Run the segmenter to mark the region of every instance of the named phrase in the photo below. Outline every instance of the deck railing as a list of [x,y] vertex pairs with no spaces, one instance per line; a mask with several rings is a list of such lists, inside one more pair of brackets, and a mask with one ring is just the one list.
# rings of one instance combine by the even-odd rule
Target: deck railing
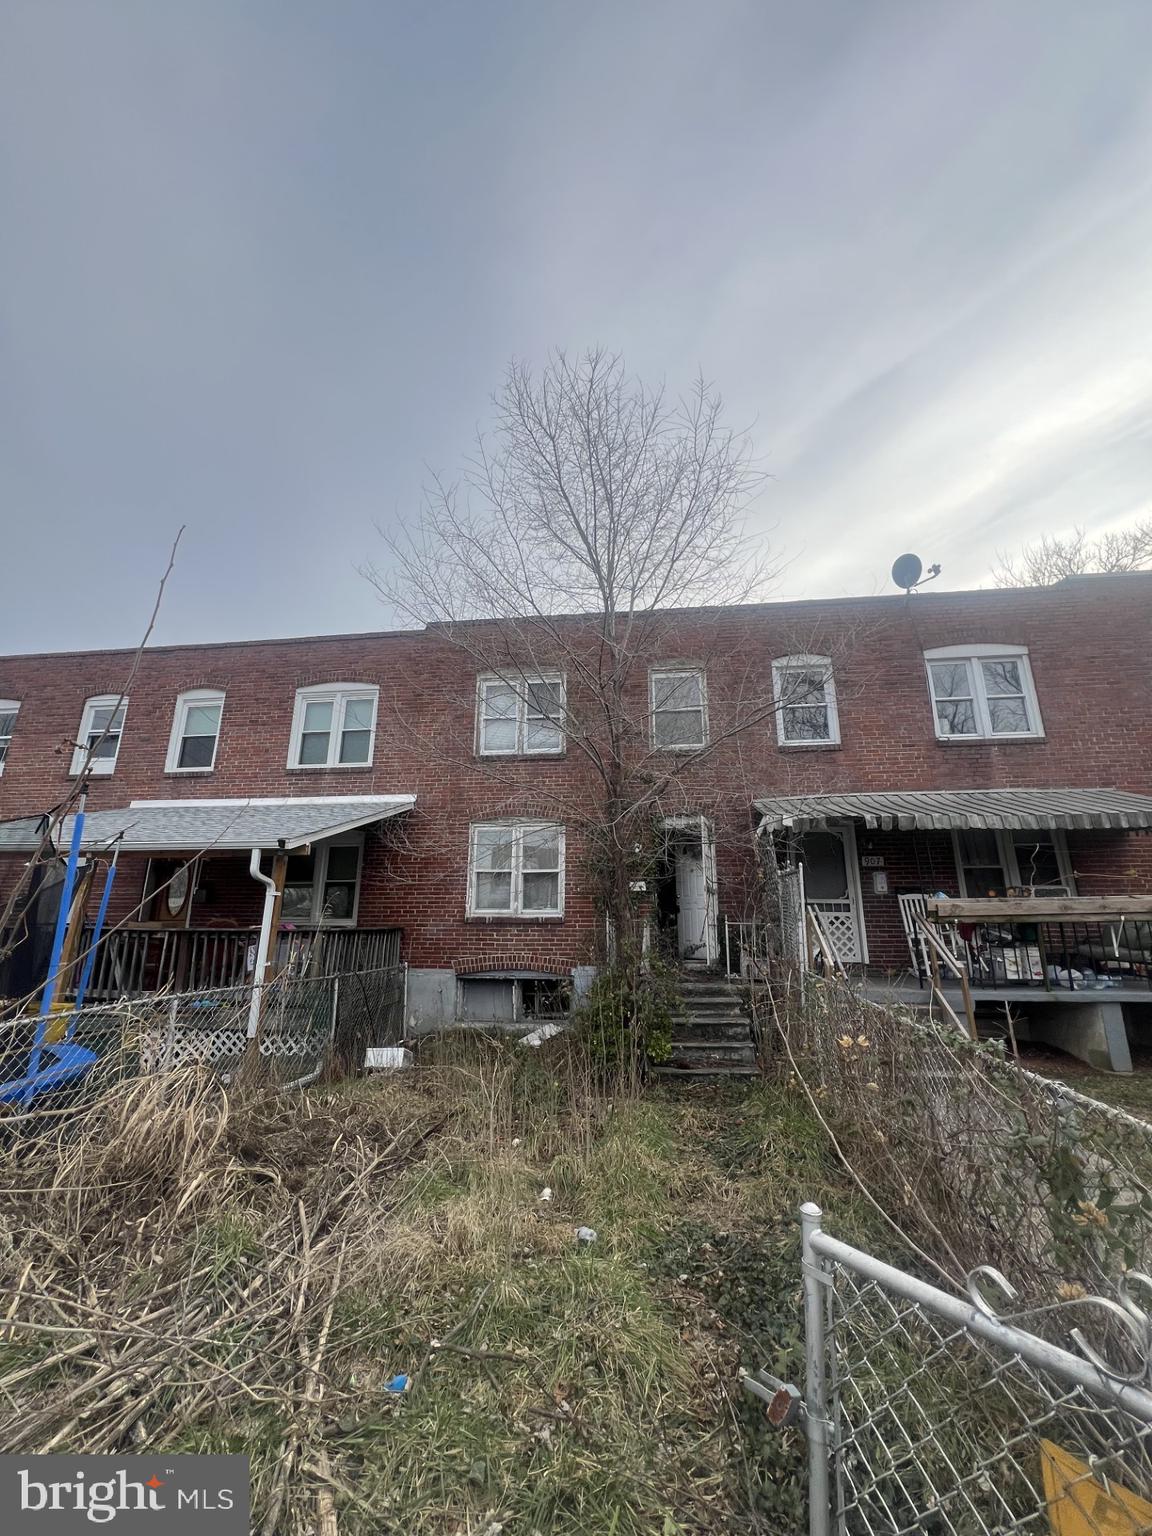
[[1011,919],[970,923],[935,918],[926,925],[948,940],[948,946],[961,960],[973,989],[1045,990],[1052,992],[1152,991],[1152,922],[1131,920],[1100,922],[1044,917],[1031,922],[1014,915]]
[[[86,999],[90,1004],[136,998],[163,992],[199,992],[245,985],[252,979],[259,936],[258,928],[209,928],[173,929],[136,927],[115,929],[104,936],[98,945]],[[279,973],[298,976],[332,974],[379,969],[399,965],[400,929],[337,929],[283,931],[277,938],[275,968]],[[91,929],[84,930],[80,951],[85,954],[91,942]]]

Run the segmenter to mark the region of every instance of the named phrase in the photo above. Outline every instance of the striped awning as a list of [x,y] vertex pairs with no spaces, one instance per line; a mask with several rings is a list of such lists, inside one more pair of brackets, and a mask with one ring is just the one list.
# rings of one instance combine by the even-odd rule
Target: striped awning
[[1043,830],[1107,829],[1152,830],[1152,797],[1113,789],[1051,789],[1017,788],[936,791],[892,791],[761,798],[754,802],[762,831],[805,830],[840,821],[859,821],[869,828],[891,830],[1012,829]]

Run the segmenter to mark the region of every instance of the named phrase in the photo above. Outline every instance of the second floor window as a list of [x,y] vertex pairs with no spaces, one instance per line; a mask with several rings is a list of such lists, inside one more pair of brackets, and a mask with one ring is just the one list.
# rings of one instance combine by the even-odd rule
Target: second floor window
[[773,678],[778,740],[783,745],[814,745],[839,743],[840,737],[831,659],[823,656],[802,655],[782,658],[773,662]]
[[10,700],[0,700],[0,775],[4,770],[19,708],[19,702]]
[[214,768],[224,702],[224,693],[212,690],[190,690],[177,699],[165,770],[171,772],[208,772]]
[[478,740],[480,755],[556,755],[563,751],[564,682],[558,675],[510,681],[498,678],[480,678],[478,701]]
[[653,746],[661,749],[690,750],[703,747],[707,740],[707,717],[704,673],[699,669],[669,670],[652,671],[650,678],[652,731]]
[[468,915],[557,916],[563,912],[564,827],[553,823],[508,823],[475,824],[471,831]]
[[372,763],[378,691],[375,687],[351,684],[333,684],[302,689],[297,692],[290,753],[288,768],[325,767],[367,767]]
[[108,775],[113,772],[117,761],[128,701],[112,694],[88,699],[85,704],[71,765],[71,774],[79,774],[87,767],[92,774]]
[[1042,728],[1026,647],[982,645],[970,647],[950,647],[927,651],[925,655],[938,739],[1015,738],[1041,736]]

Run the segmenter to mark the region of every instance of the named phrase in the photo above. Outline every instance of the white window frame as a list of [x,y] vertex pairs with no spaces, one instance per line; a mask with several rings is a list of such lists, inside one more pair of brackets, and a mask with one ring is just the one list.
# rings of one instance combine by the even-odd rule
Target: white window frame
[[8,699],[0,699],[0,718],[10,715],[14,717],[11,730],[5,734],[0,734],[0,777],[3,774],[13,735],[15,731],[15,717],[19,715],[20,701]]
[[[518,821],[473,822],[470,827],[467,881],[466,915],[470,918],[513,919],[523,921],[562,918],[564,914],[565,894],[565,829],[564,824],[545,820]],[[511,905],[506,908],[478,908],[475,901],[476,877],[476,846],[478,833],[498,828],[519,834],[514,839],[511,869]],[[558,833],[558,861],[557,906],[553,909],[523,909],[523,833],[546,829]]]
[[[111,775],[115,769],[122,743],[129,698],[116,694],[92,696],[85,701],[70,770],[71,776],[79,775],[86,768],[93,775]],[[93,729],[93,716],[99,708],[113,708],[118,705],[121,711],[120,730],[115,734],[116,750],[112,757],[88,759],[88,739]]]
[[[650,737],[653,750],[687,753],[700,750],[709,744],[709,719],[706,669],[701,666],[682,665],[649,669],[649,709]],[[701,741],[691,743],[662,743],[657,740],[656,721],[656,689],[658,680],[683,678],[694,677],[699,678],[700,692]],[[670,711],[665,706],[660,713],[679,712]]]
[[[287,767],[291,771],[362,771],[373,766],[374,761],[379,689],[377,685],[342,682],[309,686],[296,691]],[[372,704],[371,725],[369,729],[369,746],[366,760],[353,763],[341,763],[338,759],[347,706],[350,701],[370,698]],[[333,710],[326,761],[317,763],[301,763],[299,759],[307,704],[315,702],[332,702]]]
[[[566,679],[562,673],[542,672],[513,680],[496,674],[481,675],[477,681],[476,724],[476,749],[478,755],[487,757],[504,756],[563,756],[566,744],[564,728],[561,723],[566,711]],[[554,723],[559,736],[558,746],[552,748],[529,748],[525,745],[528,723],[528,690],[535,684],[558,686],[560,719]],[[511,748],[489,748],[484,745],[485,697],[487,688],[496,687],[512,690],[517,696],[516,723],[516,745]]]
[[[166,773],[185,775],[207,774],[214,771],[222,727],[225,692],[214,689],[192,689],[181,693],[176,701],[165,766]],[[191,766],[181,766],[179,761],[181,749],[186,735],[187,716],[191,707],[220,706],[217,727],[213,742],[211,761],[207,765]]]
[[[1027,837],[1034,829],[1018,828],[1004,830],[972,828],[973,831],[992,830],[996,838],[1000,867],[1006,878],[1006,886],[1013,888],[1028,888],[1028,882],[1023,879],[1015,843],[1016,837]],[[1058,829],[1040,829],[1036,836],[1047,835],[1051,837],[1062,885],[1070,896],[1076,896],[1076,883],[1065,833]],[[961,855],[960,832],[954,829],[952,836],[958,886],[963,896],[969,899],[983,896],[984,892],[969,892]],[[1051,887],[1034,887],[1038,891],[1051,890]]]
[[[1045,735],[1030,664],[1028,648],[1024,646],[982,643],[934,648],[923,652],[936,739],[948,743],[1036,740]],[[1030,729],[1018,732],[992,732],[982,663],[995,660],[1012,661],[1018,665],[1026,710],[1029,717]],[[941,661],[966,663],[977,729],[973,734],[951,734],[942,732],[931,664]]]
[[[331,927],[351,928],[356,926],[363,875],[364,859],[364,836],[360,835],[340,836],[312,845],[311,851],[314,859],[311,914],[307,920],[287,915],[284,920],[310,928]],[[357,851],[357,873],[350,916],[341,918],[323,916],[323,894],[328,878],[329,856],[332,848],[354,847]],[[290,858],[294,854],[306,856],[304,849],[288,850]]]
[[[831,657],[801,654],[774,659],[772,666],[773,687],[778,744],[784,748],[839,745],[841,741],[834,678]],[[787,697],[788,674],[795,672],[820,670],[824,680],[823,705],[827,711],[828,733],[826,737],[787,737],[785,727],[785,710],[789,707],[801,707],[799,701]]]

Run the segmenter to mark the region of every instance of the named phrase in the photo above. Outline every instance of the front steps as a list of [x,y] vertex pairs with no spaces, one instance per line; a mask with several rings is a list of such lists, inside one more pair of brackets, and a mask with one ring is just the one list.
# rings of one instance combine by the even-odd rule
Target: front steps
[[656,1066],[655,1071],[664,1078],[689,1080],[710,1077],[750,1077],[759,1075],[749,1021],[743,1010],[738,988],[725,978],[699,973],[689,973],[680,977],[681,1003],[672,1023],[672,1053],[669,1061]]

